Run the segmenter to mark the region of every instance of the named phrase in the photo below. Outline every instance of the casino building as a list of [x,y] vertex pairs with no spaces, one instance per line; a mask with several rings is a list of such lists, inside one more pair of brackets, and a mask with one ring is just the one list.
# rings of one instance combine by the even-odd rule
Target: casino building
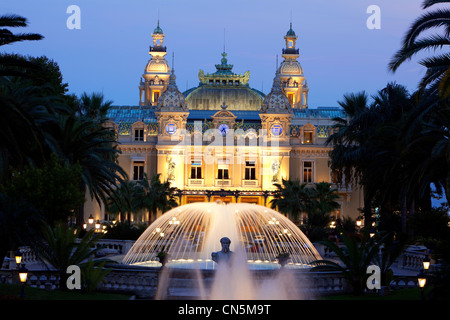
[[[268,206],[276,183],[280,183],[282,179],[297,179],[304,183],[333,182],[328,155],[330,147],[323,144],[333,128],[332,118],[343,115],[339,108],[320,107],[313,109],[308,106],[309,88],[299,59],[299,50],[296,46],[297,36],[291,25],[284,37],[285,45],[281,55],[283,59],[275,71],[272,88],[267,95],[250,86],[250,71],[240,74],[235,73],[224,51],[215,72],[209,73],[202,70],[198,71],[199,85],[182,93],[178,88],[174,69],[170,67],[166,56],[165,35],[158,22],[152,35],[153,41],[149,51],[151,57],[145,67],[139,86],[139,104],[135,106],[117,106],[110,109],[108,126],[116,132],[120,150],[119,163],[133,180],[143,179],[145,172],[149,178],[158,173],[163,181],[168,180],[181,191],[178,197],[180,204],[221,200],[225,202],[245,202]],[[349,216],[355,219],[362,204],[361,192],[358,187],[345,188],[335,185],[340,195],[341,208],[335,212],[336,217]],[[108,213],[93,202],[87,202],[85,209],[85,221],[91,213],[95,220],[108,220]],[[131,219],[142,219],[137,216]],[[139,215],[145,219],[147,215]]]

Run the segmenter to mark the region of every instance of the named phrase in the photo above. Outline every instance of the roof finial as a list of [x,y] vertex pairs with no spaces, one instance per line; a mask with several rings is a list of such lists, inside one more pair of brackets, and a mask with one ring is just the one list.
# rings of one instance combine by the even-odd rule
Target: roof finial
[[224,27],[224,37],[223,41],[224,40],[223,47],[223,49],[224,47],[223,52],[226,52],[225,47],[225,33],[226,29]]
[[172,73],[174,73],[174,52],[172,52]]

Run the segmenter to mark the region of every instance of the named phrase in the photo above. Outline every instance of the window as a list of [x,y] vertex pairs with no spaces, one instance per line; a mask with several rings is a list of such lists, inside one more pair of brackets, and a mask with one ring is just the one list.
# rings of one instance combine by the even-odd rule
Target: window
[[133,180],[143,180],[144,178],[144,162],[142,161],[135,161],[133,164]]
[[137,141],[144,141],[144,129],[135,129],[134,134],[135,132],[134,136],[134,140]]
[[294,103],[295,94],[293,93],[287,93],[287,97],[289,101],[289,102],[292,106]]
[[158,100],[160,96],[160,91],[154,91],[153,94],[153,101],[154,103],[158,102]]
[[246,161],[245,168],[245,180],[256,180],[256,168],[255,161]]
[[201,161],[200,163],[196,162],[192,162],[191,165],[191,179],[202,179],[202,170]]
[[217,179],[230,179],[229,174],[229,164],[227,159],[219,159],[218,162],[218,172]]
[[219,168],[218,171],[218,179],[229,179],[229,170],[227,169],[223,169]]
[[313,133],[311,131],[308,131],[304,132],[304,143],[307,144],[312,144],[313,142]]
[[309,161],[305,161],[304,163],[303,161],[303,182],[305,183],[309,183],[313,182],[313,162]]
[[227,167],[223,166],[219,166],[218,171],[218,179],[229,179],[229,170],[227,165]]

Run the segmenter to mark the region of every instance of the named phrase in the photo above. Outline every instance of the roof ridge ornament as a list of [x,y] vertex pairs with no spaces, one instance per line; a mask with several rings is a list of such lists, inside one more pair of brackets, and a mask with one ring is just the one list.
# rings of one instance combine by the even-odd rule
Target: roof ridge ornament
[[222,110],[226,110],[228,106],[225,104],[225,100],[221,106]]

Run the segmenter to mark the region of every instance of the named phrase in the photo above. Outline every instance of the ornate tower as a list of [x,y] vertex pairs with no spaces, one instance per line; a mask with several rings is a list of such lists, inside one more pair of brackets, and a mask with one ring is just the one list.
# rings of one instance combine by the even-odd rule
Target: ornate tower
[[158,138],[156,147],[158,155],[157,166],[157,172],[163,173],[161,177],[162,181],[167,180],[175,186],[184,186],[184,146],[179,144],[185,137],[186,124],[189,113],[183,94],[178,89],[174,72],[174,68],[172,63],[172,69],[167,87],[159,99],[155,109],[155,114],[158,125]]
[[150,46],[149,53],[151,57],[146,66],[140,82],[139,88],[140,96],[139,105],[146,106],[156,105],[160,96],[162,95],[168,84],[170,75],[170,68],[165,58],[166,53],[166,48],[163,44],[165,35],[159,24],[159,19],[157,26],[154,30],[152,36],[154,45]]
[[260,113],[262,128],[266,130],[268,139],[276,139],[281,143],[285,143],[289,144],[289,130],[293,114],[292,108],[288,98],[282,90],[279,69],[277,68],[276,74],[273,82],[273,86],[270,93],[265,98],[262,105]]
[[[180,132],[186,127],[186,123],[189,113],[184,96],[179,90],[176,84],[176,78],[173,66],[172,69],[167,87],[159,99],[155,109],[155,115],[156,115],[159,128],[158,137],[158,143],[165,140],[165,142],[181,140],[183,136]],[[173,137],[179,137],[174,140]]]
[[290,28],[284,37],[285,41],[285,49],[282,49],[282,56],[284,60],[281,64],[279,69],[281,82],[283,90],[289,100],[292,108],[308,108],[308,89],[301,65],[297,60],[299,56],[299,49],[296,48],[296,42],[298,38],[292,28],[292,22]]

